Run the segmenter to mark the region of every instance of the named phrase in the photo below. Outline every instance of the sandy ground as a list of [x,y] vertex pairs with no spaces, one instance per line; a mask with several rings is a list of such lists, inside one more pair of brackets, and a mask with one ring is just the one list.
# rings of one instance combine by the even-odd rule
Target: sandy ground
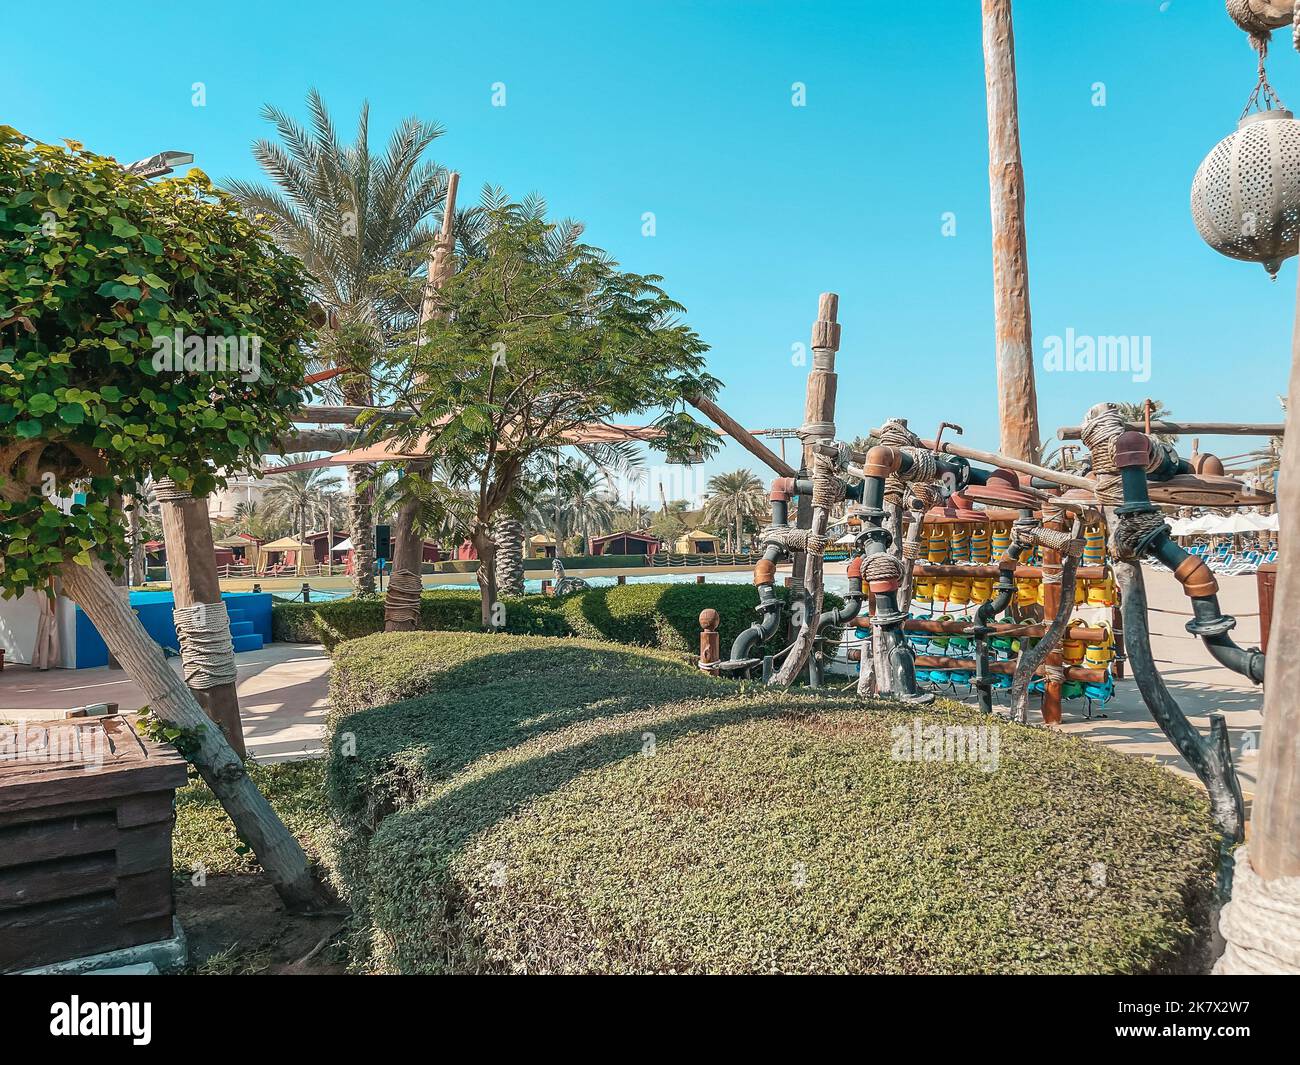
[[[317,645],[271,643],[260,651],[237,654],[238,687],[248,749],[260,761],[271,763],[320,753],[327,707],[329,656]],[[1260,689],[1215,663],[1199,642],[1182,630],[1188,615],[1185,597],[1170,574],[1145,569],[1152,612],[1153,649],[1169,687],[1193,722],[1206,731],[1210,712],[1223,713],[1233,738],[1233,750],[1245,794],[1254,789],[1262,698]],[[145,702],[142,694],[120,669],[38,672],[26,666],[10,666],[0,673],[0,719],[47,717],[90,702],[116,702],[124,711],[137,709]],[[1151,719],[1132,680],[1117,682],[1116,696],[1094,720],[1085,720],[1083,700],[1065,702],[1062,730],[1079,733],[1122,752],[1150,758],[1190,776],[1188,768]],[[1221,578],[1221,600],[1226,611],[1238,617],[1234,638],[1245,647],[1259,644],[1259,620],[1254,577]],[[828,578],[843,577],[843,563],[827,566]]]

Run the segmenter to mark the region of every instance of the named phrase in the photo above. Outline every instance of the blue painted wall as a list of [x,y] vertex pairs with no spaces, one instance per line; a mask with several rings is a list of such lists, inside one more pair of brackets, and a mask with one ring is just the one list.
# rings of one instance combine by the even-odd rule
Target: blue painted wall
[[[172,616],[174,602],[170,592],[132,592],[130,597],[131,605],[150,636],[162,646],[180,651]],[[75,668],[90,668],[107,665],[108,649],[99,633],[79,606],[76,612],[75,632],[76,636]],[[242,610],[243,620],[252,621],[254,628],[268,644],[271,640],[271,610],[272,596],[268,593],[222,593],[229,611]]]

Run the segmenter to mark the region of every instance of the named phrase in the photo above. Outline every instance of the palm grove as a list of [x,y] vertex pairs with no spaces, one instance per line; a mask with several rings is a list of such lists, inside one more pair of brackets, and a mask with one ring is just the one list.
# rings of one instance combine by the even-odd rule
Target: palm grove
[[[403,456],[428,456],[417,465],[349,466],[349,524],[356,556],[354,591],[362,595],[374,592],[373,541],[376,501],[395,515],[394,544],[409,542],[412,534],[471,541],[478,555],[485,627],[499,592],[522,592],[522,529],[526,525],[581,539],[614,526],[618,518],[609,494],[597,485],[601,472],[636,473],[641,462],[631,441],[589,438],[588,427],[630,416],[653,415],[656,447],[673,459],[710,453],[717,439],[685,412],[687,395],[711,394],[718,384],[704,372],[702,340],[678,318],[683,310],[659,287],[660,277],[623,272],[603,251],[583,243],[580,224],[547,220],[545,203],[534,197],[515,203],[499,189],[485,188],[478,203],[447,218],[448,169],[423,158],[441,127],[410,118],[397,128],[383,153],[371,154],[365,107],[353,142],[344,145],[319,94],[308,97],[310,132],[277,108],[266,109],[279,141],[258,141],[253,150],[271,185],[231,182],[229,189],[310,272],[323,323],[314,346],[315,368],[336,371],[325,392],[352,406],[390,408],[402,419],[363,418],[356,441],[390,440]],[[454,262],[434,287],[433,256],[439,228],[451,234]],[[735,506],[725,514],[728,529],[738,525]]]

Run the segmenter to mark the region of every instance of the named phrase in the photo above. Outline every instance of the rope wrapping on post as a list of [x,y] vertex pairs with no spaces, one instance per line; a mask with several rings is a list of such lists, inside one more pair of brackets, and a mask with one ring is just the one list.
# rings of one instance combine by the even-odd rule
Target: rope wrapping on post
[[[884,422],[877,434],[880,444],[899,449],[918,449],[921,442],[920,438],[908,428],[902,419],[891,418]],[[896,474],[892,474],[885,480],[884,501],[901,505],[905,489],[903,479]]]
[[422,579],[409,569],[404,568],[394,572],[390,579],[387,594],[387,612],[393,621],[418,626],[421,612],[421,595],[423,590]]
[[1259,877],[1250,862],[1247,845],[1235,850],[1232,897],[1220,913],[1219,928],[1226,942],[1225,951],[1213,967],[1213,973],[1220,975],[1300,975],[1300,878],[1282,878],[1266,881]]
[[185,682],[191,688],[208,689],[236,682],[236,673],[228,612],[224,600],[214,603],[199,603],[173,610],[173,617],[179,641]]
[[177,486],[175,482],[168,478],[155,478],[153,484],[154,497],[159,502],[181,502],[193,498],[190,492]]

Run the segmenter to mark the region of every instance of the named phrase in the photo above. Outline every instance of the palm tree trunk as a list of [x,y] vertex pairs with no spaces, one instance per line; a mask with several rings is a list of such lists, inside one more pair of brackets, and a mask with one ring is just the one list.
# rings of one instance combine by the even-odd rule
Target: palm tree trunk
[[81,607],[113,652],[145,694],[155,716],[184,732],[187,743],[194,745],[187,755],[229,814],[241,839],[250,846],[287,907],[296,910],[317,910],[329,904],[328,894],[314,879],[304,851],[255,786],[245,768],[218,727],[204,713],[179,676],[167,665],[160,648],[148,635],[99,561],[88,567],[67,561],[58,567],[65,593]]
[[347,469],[347,479],[351,493],[349,507],[354,555],[353,594],[357,596],[373,596],[375,592],[375,551],[373,517],[373,490],[366,482],[373,473],[373,467],[366,465],[349,465]]
[[[420,616],[420,597],[422,590],[423,537],[416,531],[416,520],[420,504],[418,497],[412,494],[403,499],[392,528],[392,570],[385,599],[385,631],[412,631],[417,628]],[[405,477],[428,478],[429,463],[413,463],[407,466]]]
[[493,526],[493,537],[496,551],[495,570],[497,589],[500,595],[520,596],[524,594],[525,580],[525,571],[523,562],[524,534],[522,523],[514,518],[498,517]]
[[743,522],[744,518],[743,513],[738,507],[736,515],[735,528],[735,544],[733,549],[734,553],[738,554],[742,551],[743,528]]
[[129,583],[133,585],[141,585],[145,583],[147,578],[145,553],[140,534],[139,508],[142,504],[138,497],[131,497],[131,507],[128,518],[128,524],[130,544],[130,578]]

